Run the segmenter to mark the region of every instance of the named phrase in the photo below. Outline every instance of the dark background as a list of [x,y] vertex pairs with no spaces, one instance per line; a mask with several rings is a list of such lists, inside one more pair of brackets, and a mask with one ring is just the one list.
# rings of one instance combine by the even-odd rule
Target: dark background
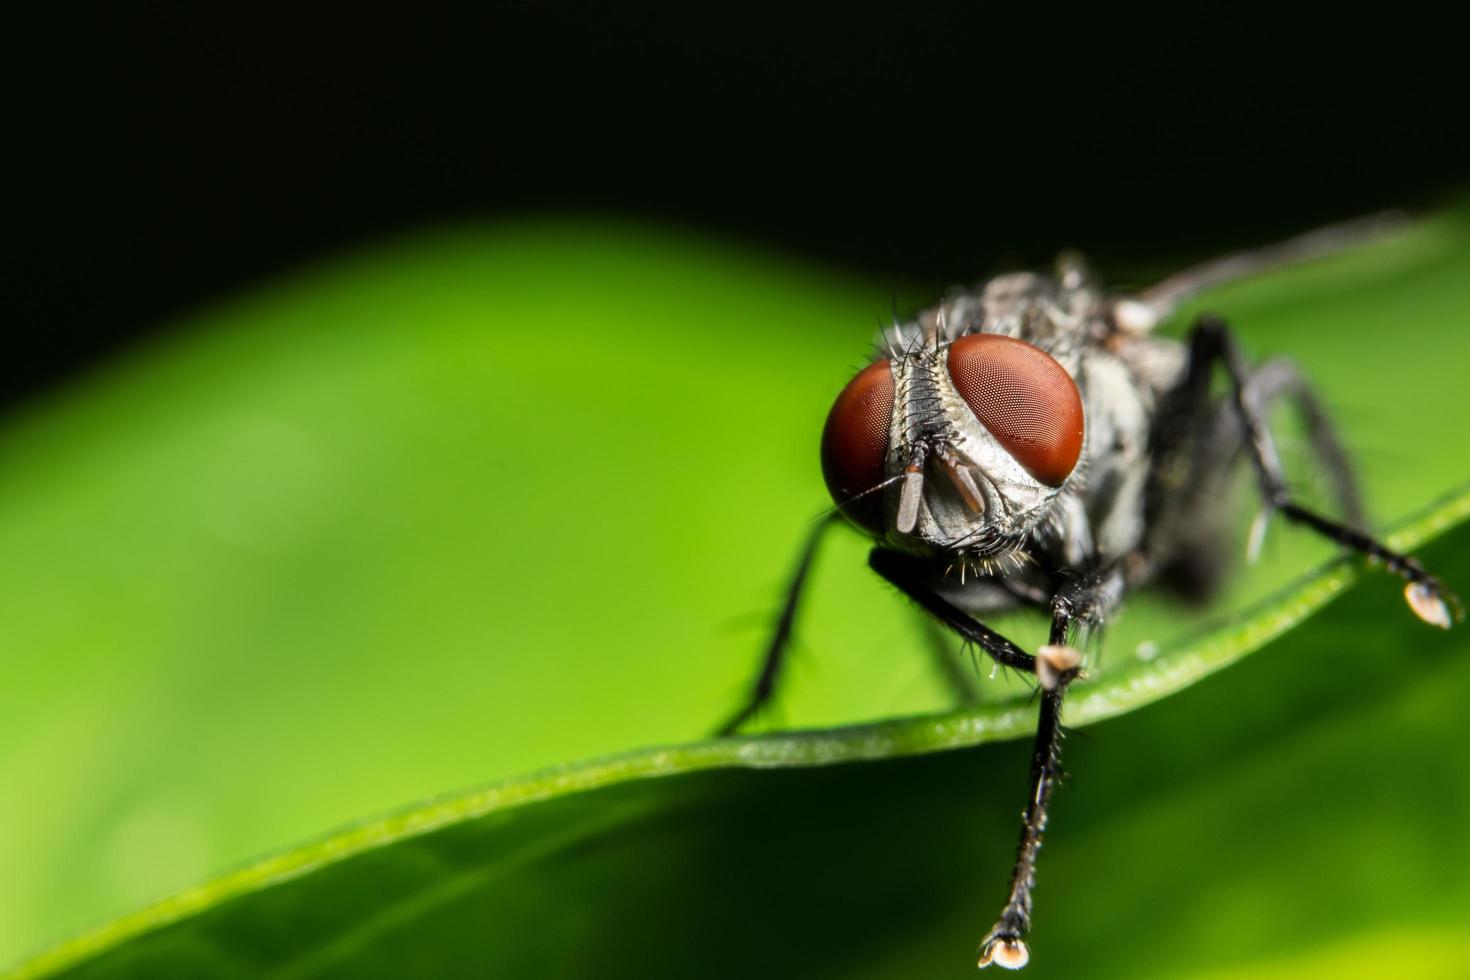
[[417,7],[300,8],[186,3],[57,12],[51,22],[13,26],[8,87],[12,208],[4,291],[11,354],[0,361],[0,400],[16,403],[53,385],[187,308],[333,250],[427,223],[551,209],[599,211],[677,221],[921,283],[973,280],[1001,262],[1044,262],[1062,245],[1082,246],[1103,266],[1200,254],[1391,205],[1425,209],[1452,197],[1470,169],[1458,30],[1406,8],[1381,9],[1370,19],[1290,24],[1281,13],[1177,11],[1168,17],[1128,24],[1115,9],[1081,15],[1056,7],[889,7],[880,14],[707,6],[675,10],[628,4],[554,5],[492,3],[470,16]]

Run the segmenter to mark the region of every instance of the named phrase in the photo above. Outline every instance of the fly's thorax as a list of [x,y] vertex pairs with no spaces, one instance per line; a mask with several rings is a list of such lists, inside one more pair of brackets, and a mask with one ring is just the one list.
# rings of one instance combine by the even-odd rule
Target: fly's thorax
[[1156,464],[1151,446],[1162,394],[1178,383],[1184,371],[1184,346],[1167,338],[1133,338],[1121,344],[1092,347],[1082,354],[1078,376],[1084,393],[1088,423],[1088,457],[1086,479],[1079,496],[1085,511],[1096,554],[1106,559],[1116,559],[1141,548],[1146,530],[1146,492]]

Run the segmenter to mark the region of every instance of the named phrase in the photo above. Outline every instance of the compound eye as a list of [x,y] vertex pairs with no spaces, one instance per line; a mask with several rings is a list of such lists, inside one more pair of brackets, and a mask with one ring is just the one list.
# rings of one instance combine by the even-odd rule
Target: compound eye
[[1064,368],[1048,354],[1023,340],[991,334],[969,334],[957,340],[949,347],[947,365],[953,384],[980,422],[1015,460],[1042,484],[1059,487],[1075,468],[1081,451],[1084,426],[1082,402],[1076,384]]
[[889,362],[885,360],[871,365],[854,377],[838,396],[827,418],[821,442],[822,468],[829,492],[845,516],[868,532],[881,536],[884,531],[884,493],[871,491],[884,480],[894,393],[894,384]]

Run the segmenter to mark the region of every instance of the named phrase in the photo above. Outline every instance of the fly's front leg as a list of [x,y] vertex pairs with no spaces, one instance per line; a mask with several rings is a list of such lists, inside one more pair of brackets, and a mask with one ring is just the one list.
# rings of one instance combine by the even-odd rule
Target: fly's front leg
[[1245,431],[1247,445],[1267,513],[1279,512],[1282,516],[1367,557],[1405,580],[1405,598],[1415,614],[1430,624],[1446,628],[1460,615],[1459,602],[1415,558],[1393,551],[1374,538],[1343,523],[1327,518],[1297,503],[1288,490],[1280,458],[1267,425],[1261,399],[1250,383],[1251,372],[1235,339],[1224,320],[1208,315],[1201,317],[1190,334],[1190,362],[1183,390],[1201,397],[1208,391],[1208,378],[1216,361],[1224,364],[1232,385],[1233,406]]
[[1030,793],[1022,818],[1022,829],[1007,903],[979,948],[978,963],[982,968],[992,963],[1017,970],[1030,960],[1025,938],[1030,931],[1036,863],[1046,825],[1051,794],[1060,777],[1061,710],[1067,686],[1080,674],[1081,655],[1066,643],[1075,623],[1096,625],[1119,604],[1123,579],[1121,567],[1115,566],[1069,582],[1052,598],[1052,621],[1048,645],[1037,651],[1037,673],[1042,689],[1038,723],[1031,756]]
[[1030,960],[1025,938],[1030,928],[1036,862],[1042,841],[1051,794],[1060,774],[1061,709],[1066,688],[1080,673],[1081,655],[1066,643],[1075,622],[1098,622],[1116,605],[1122,579],[1120,569],[1112,568],[1071,581],[1051,599],[1052,623],[1048,642],[1034,657],[938,595],[929,584],[929,570],[923,562],[908,555],[879,548],[870,553],[870,566],[960,636],[978,646],[1000,664],[1036,675],[1043,691],[1031,759],[1030,792],[1022,820],[1022,830],[1007,903],[979,949],[978,962],[982,968],[993,963],[1016,970]]
[[[954,633],[926,610],[916,610],[940,679],[950,691],[957,706],[976,706],[982,701],[978,680],[979,665],[969,644],[964,644],[970,655],[968,664],[953,646]],[[1001,576],[984,576],[970,580],[970,589],[986,589],[996,608],[1025,607],[1046,610],[1050,608],[1050,591],[1015,579]]]
[[823,519],[810,531],[787,589],[781,611],[761,661],[761,665],[744,705],[716,730],[717,735],[724,736],[733,734],[770,702],[774,696],[790,646],[800,600],[821,539],[829,528],[841,521],[840,515],[834,511]]
[[1029,961],[1029,951],[1025,939],[1031,927],[1032,905],[1036,860],[1040,850],[1052,791],[1060,774],[1060,714],[1066,687],[1077,671],[1074,667],[1060,675],[1051,689],[1043,691],[1031,761],[1031,793],[1023,814],[1022,832],[1008,900],[1000,915],[982,942],[978,954],[978,965],[983,968],[993,963],[1009,969],[1020,969]]
[[965,640],[975,644],[999,664],[1027,673],[1036,673],[1035,658],[1006,638],[953,605],[933,590],[930,584],[930,570],[927,564],[907,554],[882,548],[875,548],[869,555],[869,566],[880,575],[911,598],[940,622]]

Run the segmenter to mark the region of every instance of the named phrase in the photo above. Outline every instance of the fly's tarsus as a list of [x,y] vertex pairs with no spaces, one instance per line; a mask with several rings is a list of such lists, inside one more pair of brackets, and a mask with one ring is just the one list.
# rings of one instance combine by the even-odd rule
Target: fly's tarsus
[[[1446,629],[1463,615],[1458,598],[1444,588],[1415,558],[1392,550],[1368,534],[1320,514],[1296,502],[1289,493],[1276,447],[1260,403],[1252,394],[1252,373],[1230,327],[1221,317],[1206,314],[1198,320],[1190,335],[1190,360],[1186,383],[1199,398],[1207,397],[1209,376],[1215,363],[1223,363],[1232,385],[1233,407],[1246,434],[1246,446],[1258,480],[1266,514],[1275,513],[1381,565],[1406,581],[1405,598],[1412,611],[1424,622]],[[1334,445],[1335,439],[1319,418],[1318,425]],[[1300,393],[1315,402],[1303,385]]]
[[1464,617],[1463,609],[1457,597],[1452,593],[1444,592],[1437,582],[1427,581],[1411,581],[1406,584],[1404,591],[1406,600],[1413,612],[1426,623],[1446,629]]
[[1027,944],[1018,936],[1002,934],[988,936],[981,946],[978,956],[978,966],[982,969],[993,964],[1007,969],[1018,970],[1026,966],[1029,961],[1030,954]]

